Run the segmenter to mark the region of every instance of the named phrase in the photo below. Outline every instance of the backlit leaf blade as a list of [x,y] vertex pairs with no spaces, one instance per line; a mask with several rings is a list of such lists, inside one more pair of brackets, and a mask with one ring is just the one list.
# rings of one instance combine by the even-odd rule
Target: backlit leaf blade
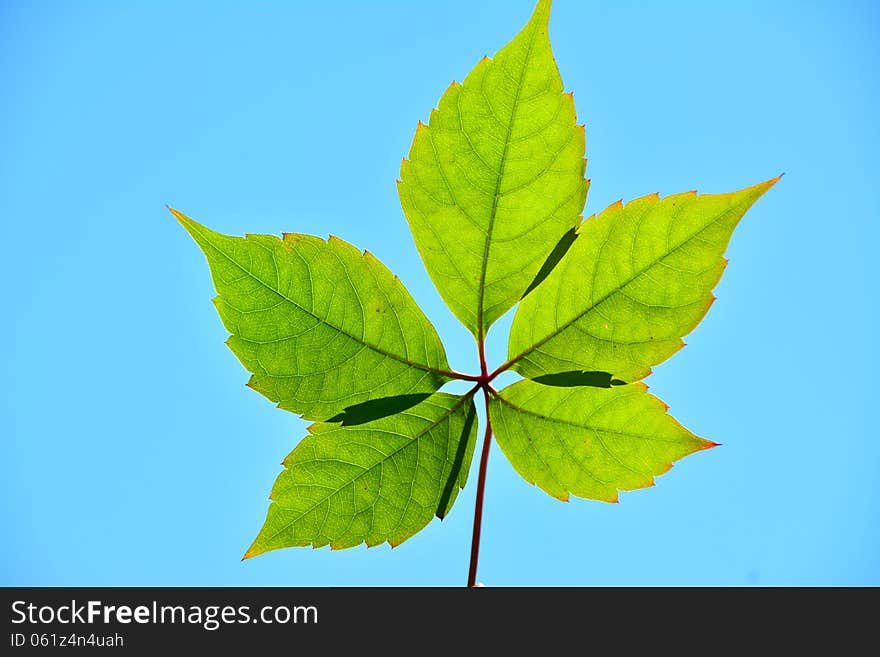
[[312,236],[285,233],[283,240],[271,235],[228,236],[212,231],[175,210],[171,210],[206,255],[217,292],[215,305],[227,330],[232,334],[227,343],[252,376],[247,384],[281,407],[310,419],[328,419],[354,405],[377,398],[434,393],[449,377],[449,368],[440,337],[399,280],[374,257],[331,235],[328,241]]
[[571,371],[602,371],[625,381],[635,381],[650,374],[651,367],[667,359],[684,345],[682,337],[691,332],[705,315],[714,300],[712,293],[727,263],[723,256],[735,227],[745,213],[779,178],[730,194],[698,195],[694,191],[661,199],[655,194],[626,204],[617,203],[583,223],[569,251],[541,285],[523,300],[514,316],[509,341],[508,356],[513,368],[528,378]]
[[370,547],[387,541],[394,547],[422,529],[434,516],[445,517],[466,481],[475,445],[477,421],[472,394],[462,397],[437,392],[418,405],[397,414],[354,426],[326,423],[311,425],[310,432],[284,461],[285,470],[277,478],[271,494],[272,502],[264,525],[245,558],[288,546],[330,546],[336,550],[365,543]]
[[525,379],[506,388],[489,401],[492,424],[498,444],[519,474],[552,496],[565,501],[570,495],[616,503],[619,490],[627,491],[652,486],[656,477],[668,471],[673,462],[697,451],[713,447],[714,443],[695,436],[667,414],[665,404],[648,393],[643,382],[613,387],[550,387]]
[[452,83],[425,125],[419,124],[408,159],[403,161],[398,188],[402,205],[427,271],[453,313],[478,337],[521,298],[563,235],[579,223],[587,192],[584,129],[577,125],[572,95],[565,94],[548,38],[549,0],[541,0],[527,26],[491,60],[485,57],[461,84]]

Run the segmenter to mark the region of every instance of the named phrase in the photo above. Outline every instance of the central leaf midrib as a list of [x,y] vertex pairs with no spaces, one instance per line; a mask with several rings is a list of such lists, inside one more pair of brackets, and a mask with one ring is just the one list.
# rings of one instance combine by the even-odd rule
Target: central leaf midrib
[[478,337],[481,341],[485,334],[484,327],[484,311],[485,281],[492,235],[497,209],[501,194],[501,190],[512,130],[516,115],[520,94],[525,73],[534,43],[537,26],[533,26],[530,34],[528,46],[523,62],[512,105],[509,122],[507,127],[491,209],[487,228],[481,267],[480,279],[478,289],[478,308],[477,319]]
[[[266,538],[267,541],[273,539],[303,518],[346,488],[352,485],[377,467],[381,466],[398,453],[414,444],[426,434],[449,418],[467,401],[473,398],[473,392],[463,396],[439,418],[411,439],[370,466],[364,469],[354,477],[337,488],[284,525],[281,529]],[[278,502],[273,500],[283,511],[294,511],[283,506]]]
[[[733,211],[739,208],[742,203],[736,203],[707,224],[683,240],[671,249],[638,271],[597,300],[583,311],[561,325],[530,347],[508,361],[507,367],[511,366],[539,348],[547,342],[555,337],[614,295],[618,293],[663,260],[671,255]],[[699,197],[694,197],[692,202]]]
[[246,268],[218,247],[200,229],[196,228],[211,247],[248,276],[276,295],[281,299],[292,305],[302,312],[310,316],[325,325],[333,329],[357,343],[377,353],[407,365],[436,375],[448,377],[451,373],[419,363],[410,360],[371,344],[349,332],[332,324],[325,317],[324,319],[274,288],[265,281]]
[[501,403],[512,408],[518,412],[549,422],[587,431],[602,432],[613,434],[628,438],[637,438],[657,442],[661,442],[673,444],[678,444],[678,442],[656,438],[649,434],[640,434],[602,427],[580,424],[574,421],[558,418],[548,416],[536,411],[532,411],[506,399],[497,393],[492,396]]

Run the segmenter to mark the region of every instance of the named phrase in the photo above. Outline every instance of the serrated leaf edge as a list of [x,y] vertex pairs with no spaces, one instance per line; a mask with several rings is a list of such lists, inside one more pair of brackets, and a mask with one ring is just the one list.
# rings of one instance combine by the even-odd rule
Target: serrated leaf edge
[[[349,486],[367,473],[410,445],[449,418],[465,404],[473,401],[476,389],[460,396],[458,401],[439,418],[426,428],[421,431],[408,442],[402,445],[386,457],[369,468],[362,471],[350,481],[346,482],[344,486]],[[338,546],[331,542],[318,544],[312,542],[304,544],[284,547],[310,547],[316,549],[328,546],[333,550],[348,549],[364,545],[369,549],[387,543],[392,549],[407,541],[410,536],[399,540],[388,539],[372,543],[364,541],[354,545]],[[336,492],[334,491],[302,513],[269,538],[273,538],[303,517],[331,498]],[[283,547],[260,550],[255,549],[259,534],[242,557],[242,561],[279,549],[284,549]],[[329,425],[325,422],[316,422],[306,427],[310,436],[316,436],[320,434],[322,429]],[[289,462],[301,445],[302,441],[285,458],[281,463],[286,471]],[[458,485],[461,491],[466,484],[466,478]],[[435,513],[434,517],[439,518],[441,522],[447,517]],[[270,493],[269,499],[273,504],[277,504]]]
[[[675,424],[677,428],[681,430],[694,440],[695,447],[681,458],[720,446],[720,443],[698,436],[685,427],[673,416],[668,413],[670,406],[654,395],[648,394],[649,385],[641,381],[628,384],[641,390],[654,405],[663,410],[665,416]],[[605,502],[615,504],[620,502],[619,493],[649,488],[656,485],[656,478],[670,471],[674,466],[673,461],[663,465],[664,469],[658,474],[651,476],[649,482],[642,486],[626,489],[617,489],[614,494],[604,499],[582,497],[569,492],[562,496],[553,493],[547,490],[535,481],[524,475],[517,469],[517,473],[525,481],[553,498],[563,502],[569,502],[571,497]],[[499,391],[492,389],[490,394],[501,403],[514,409],[518,412],[550,422],[565,424],[587,431],[588,427],[523,408],[502,397]],[[618,430],[607,429],[612,433],[622,433]]]

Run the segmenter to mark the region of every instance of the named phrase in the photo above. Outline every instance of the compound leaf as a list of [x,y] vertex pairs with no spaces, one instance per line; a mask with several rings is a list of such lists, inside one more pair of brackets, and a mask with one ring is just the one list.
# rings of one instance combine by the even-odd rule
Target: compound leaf
[[311,419],[329,419],[349,407],[378,398],[432,393],[451,377],[444,348],[435,330],[400,281],[374,257],[333,236],[328,240],[300,234],[285,234],[283,240],[271,235],[226,236],[210,230],[175,210],[171,210],[206,255],[218,295],[213,301],[226,328],[232,334],[227,343],[252,376],[247,384],[283,408]]
[[[682,338],[695,328],[714,301],[712,293],[726,265],[723,254],[739,220],[779,178],[729,194],[650,196],[615,205],[581,223],[587,192],[584,127],[577,124],[573,96],[565,93],[547,34],[551,0],[541,0],[523,30],[492,59],[483,58],[461,83],[450,84],[426,124],[419,124],[398,182],[400,201],[427,272],[452,312],[478,339],[481,375],[452,373],[437,333],[399,280],[372,255],[332,236],[327,240],[301,234],[228,236],[212,231],[175,210],[171,210],[206,255],[218,295],[213,301],[230,336],[227,344],[252,375],[248,385],[285,409],[318,421],[285,460],[272,490],[266,521],[244,558],[291,546],[398,545],[425,527],[434,516],[445,517],[467,480],[478,432],[474,396],[480,388],[488,399],[487,428],[519,474],[557,499],[579,497],[616,502],[619,492],[647,487],[685,456],[716,445],[683,428],[639,380],[684,345]],[[508,361],[488,375],[483,341],[492,323],[519,302],[508,341]],[[436,391],[450,379],[468,379],[477,385],[463,397]],[[508,368],[528,377],[497,392],[489,382]]]
[[422,529],[436,515],[442,519],[452,507],[459,489],[465,485],[474,449],[477,425],[473,394],[464,396],[436,393],[419,404],[398,414],[351,426],[320,422],[308,428],[310,432],[283,462],[285,469],[277,478],[270,497],[272,502],[264,525],[245,558],[288,546],[330,546],[334,549],[348,548],[363,543],[373,546],[386,541],[396,546]]
[[485,57],[461,84],[452,83],[432,112],[428,125],[419,124],[409,155],[402,163],[398,187],[401,203],[427,271],[450,309],[480,340],[491,324],[521,299],[564,234],[579,223],[586,197],[584,129],[577,125],[572,95],[565,94],[548,38],[549,0],[541,0],[526,27],[491,60]]
[[522,301],[514,317],[508,344],[508,364],[528,378],[574,371],[600,371],[629,382],[648,376],[652,366],[664,361],[684,345],[682,337],[690,333],[703,318],[714,300],[712,293],[727,263],[723,256],[734,229],[743,215],[779,178],[734,193],[698,196],[694,191],[661,199],[655,194],[624,204],[618,203],[584,222],[566,255],[541,284]]
[[648,387],[641,383],[610,387],[550,387],[525,379],[493,395],[490,405],[492,424],[499,446],[522,477],[558,499],[567,500],[570,495],[616,503],[619,489],[626,491],[652,486],[655,477],[668,471],[673,461],[716,444],[694,435],[666,413],[667,407],[657,398],[646,393]]

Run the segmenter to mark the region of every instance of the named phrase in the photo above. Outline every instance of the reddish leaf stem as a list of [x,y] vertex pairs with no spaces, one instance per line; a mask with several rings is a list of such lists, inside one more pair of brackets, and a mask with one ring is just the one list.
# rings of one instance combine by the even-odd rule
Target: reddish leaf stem
[[451,378],[461,380],[475,382],[479,383],[483,380],[481,375],[475,375],[467,374],[455,371],[438,370],[437,373],[447,376]]
[[492,433],[489,406],[490,377],[486,362],[484,337],[481,329],[477,340],[481,374],[476,378],[477,386],[483,389],[485,404],[486,428],[484,436],[479,467],[475,506],[468,581],[467,587],[475,587],[479,553],[481,532],[482,514],[487,466],[491,443]]
[[489,378],[485,353],[485,339],[481,329],[478,335],[477,343],[480,363],[481,373],[477,379],[480,384],[488,382]]
[[484,393],[486,416],[486,429],[484,437],[480,461],[476,497],[468,582],[467,587],[474,587],[476,583],[476,578],[479,554],[482,514],[487,465],[491,442],[492,432],[489,411],[489,399],[488,384],[485,380],[480,383]]

